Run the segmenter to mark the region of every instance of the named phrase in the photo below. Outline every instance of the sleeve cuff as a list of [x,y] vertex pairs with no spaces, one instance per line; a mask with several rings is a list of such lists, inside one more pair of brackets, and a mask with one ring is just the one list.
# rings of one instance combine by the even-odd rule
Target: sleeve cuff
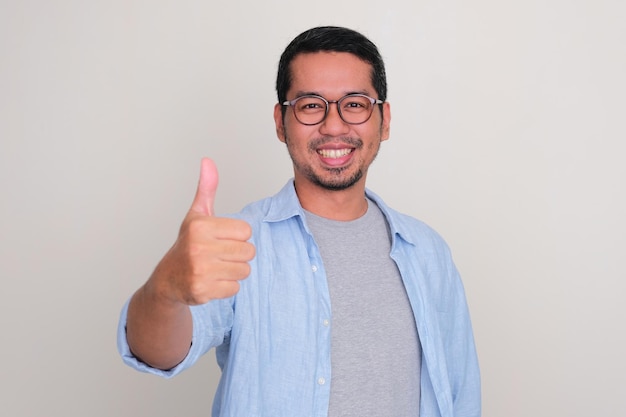
[[128,299],[124,305],[121,312],[117,330],[117,347],[124,363],[129,366],[139,371],[152,374],[166,378],[170,378],[178,374],[192,365],[201,355],[200,346],[196,342],[198,339],[196,321],[196,317],[194,317],[194,324],[193,329],[192,344],[188,353],[184,360],[172,369],[166,370],[157,369],[143,362],[134,356],[129,347],[126,335],[126,328],[129,301]]

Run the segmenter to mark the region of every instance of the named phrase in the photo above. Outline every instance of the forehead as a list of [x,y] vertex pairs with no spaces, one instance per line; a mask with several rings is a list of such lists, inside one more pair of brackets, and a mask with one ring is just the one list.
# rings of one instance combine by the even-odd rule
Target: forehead
[[372,82],[372,66],[351,53],[322,51],[313,53],[303,53],[296,56],[291,63],[290,67],[292,80],[288,94],[309,93],[321,94],[330,99],[336,99],[335,95],[341,96],[353,92],[359,92],[371,95],[376,94]]

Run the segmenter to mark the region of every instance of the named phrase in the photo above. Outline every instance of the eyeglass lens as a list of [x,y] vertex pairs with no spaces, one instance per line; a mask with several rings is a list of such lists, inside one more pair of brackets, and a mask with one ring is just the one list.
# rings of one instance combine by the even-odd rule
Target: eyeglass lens
[[[336,102],[340,116],[346,123],[353,124],[359,124],[368,120],[373,109],[373,105],[369,97],[361,95],[348,95]],[[302,96],[294,104],[294,112],[296,117],[301,123],[311,125],[319,123],[323,121],[328,111],[327,106],[329,105],[324,99],[314,96]]]

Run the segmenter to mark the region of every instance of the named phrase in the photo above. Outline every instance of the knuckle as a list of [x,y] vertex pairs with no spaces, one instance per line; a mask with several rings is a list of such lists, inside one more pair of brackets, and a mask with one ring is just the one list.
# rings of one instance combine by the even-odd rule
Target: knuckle
[[233,219],[233,223],[231,225],[231,229],[234,234],[238,240],[248,240],[252,235],[252,227],[246,221],[237,219]]
[[188,262],[193,266],[197,266],[197,261],[204,249],[204,245],[197,243],[199,242],[189,242],[187,245],[187,250],[189,258],[188,257]]
[[251,272],[251,268],[249,264],[246,262],[237,262],[232,265],[232,271],[231,269],[232,277],[235,280],[241,280],[245,279],[249,276]]
[[253,260],[256,255],[256,247],[251,243],[247,243],[245,246],[246,249],[245,256],[247,260]]
[[251,266],[247,263],[243,263],[241,269],[241,273],[243,278],[245,278],[249,276],[251,272]]
[[186,224],[186,228],[189,234],[193,236],[204,233],[206,229],[206,222],[202,220],[204,219],[198,218],[193,218],[195,219],[190,219]]
[[196,300],[201,299],[204,292],[204,286],[200,279],[193,279],[188,285],[188,291],[187,293],[189,297]]
[[246,240],[251,238],[252,234],[252,227],[247,222],[243,221],[242,232],[243,238]]

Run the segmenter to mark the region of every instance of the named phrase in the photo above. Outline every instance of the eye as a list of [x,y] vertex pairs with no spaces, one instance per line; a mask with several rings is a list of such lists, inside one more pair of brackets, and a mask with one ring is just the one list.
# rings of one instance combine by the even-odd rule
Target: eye
[[303,97],[298,99],[295,105],[296,107],[296,111],[303,112],[311,113],[312,112],[325,111],[326,103],[322,100],[318,98],[314,97]]
[[342,104],[342,110],[349,112],[361,112],[369,109],[371,105],[370,101],[366,97],[360,96],[348,96],[343,99]]
[[321,103],[313,102],[306,102],[301,105],[302,110],[303,109],[310,109],[321,108],[323,107],[319,104]]

